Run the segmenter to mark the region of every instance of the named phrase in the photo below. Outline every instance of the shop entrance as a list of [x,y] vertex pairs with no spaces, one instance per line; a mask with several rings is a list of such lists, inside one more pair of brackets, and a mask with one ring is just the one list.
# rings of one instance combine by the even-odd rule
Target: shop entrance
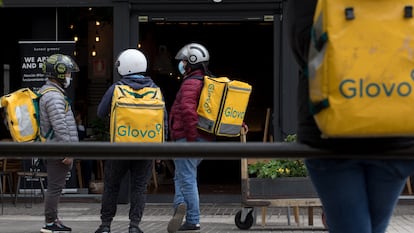
[[[274,92],[274,29],[273,22],[166,22],[139,22],[139,43],[143,51],[148,54],[149,66],[149,73],[157,84],[161,87],[164,93],[168,110],[170,108],[181,81],[177,67],[178,63],[174,58],[178,50],[187,43],[197,42],[206,46],[210,53],[210,63],[209,67],[212,73],[217,76],[226,76],[230,78],[247,82],[252,85],[253,89],[246,114],[245,120],[249,127],[248,141],[262,141],[265,118],[267,108],[272,108]],[[199,169],[199,179],[200,185],[214,185],[231,187],[231,184],[240,185],[240,160],[204,160]],[[240,138],[220,138],[219,141],[240,141]]]

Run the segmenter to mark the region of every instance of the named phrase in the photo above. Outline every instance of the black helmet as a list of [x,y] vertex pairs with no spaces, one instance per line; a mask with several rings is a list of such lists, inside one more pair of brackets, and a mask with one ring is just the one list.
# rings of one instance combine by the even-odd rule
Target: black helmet
[[61,54],[54,54],[50,56],[44,61],[42,68],[42,70],[46,77],[51,78],[55,78],[61,81],[65,81],[65,74],[72,72],[78,72],[79,68],[75,61],[69,56]]

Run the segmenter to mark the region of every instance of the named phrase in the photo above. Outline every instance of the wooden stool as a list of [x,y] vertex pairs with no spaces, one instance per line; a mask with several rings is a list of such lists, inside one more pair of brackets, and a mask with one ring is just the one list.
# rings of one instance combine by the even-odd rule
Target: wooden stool
[[16,205],[19,192],[20,185],[21,181],[22,178],[26,180],[31,179],[36,179],[39,181],[41,189],[42,198],[44,199],[45,192],[44,188],[44,184],[43,180],[47,178],[47,173],[45,172],[32,172],[28,171],[26,172],[17,172],[17,177],[18,177],[15,195],[15,199],[14,204]]
[[152,182],[154,186],[155,189],[159,188],[158,187],[158,180],[156,168],[155,165],[156,167],[156,163],[154,159],[152,162]]
[[407,189],[408,194],[411,195],[413,194],[412,189],[411,183],[411,179],[410,175],[407,179],[406,183]]
[[6,158],[0,158],[0,175],[1,181],[0,179],[0,184],[2,184],[0,188],[1,193],[5,193],[6,191],[6,180],[7,178],[7,183],[10,193],[13,193],[12,184],[12,177],[14,170],[8,168],[8,159]]
[[97,163],[97,171],[95,179],[98,180],[103,180],[104,178],[104,164],[103,160],[98,160],[96,161]]
[[82,172],[81,166],[81,162],[80,160],[76,160],[75,164],[76,168],[76,173],[78,181],[78,184],[79,188],[83,188]]
[[[1,213],[3,216],[4,208],[4,201],[3,197],[5,190],[3,183],[4,185],[4,182],[6,178],[8,182],[8,186],[11,187],[12,184],[11,179],[11,173],[6,171],[0,171],[0,194],[1,208]],[[10,193],[12,193],[11,191]]]

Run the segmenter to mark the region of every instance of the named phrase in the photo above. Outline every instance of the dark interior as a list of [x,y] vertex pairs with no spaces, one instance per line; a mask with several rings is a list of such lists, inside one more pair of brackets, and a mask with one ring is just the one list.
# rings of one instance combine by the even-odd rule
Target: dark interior
[[[197,42],[206,46],[210,54],[210,71],[217,76],[226,76],[230,78],[247,82],[252,85],[252,92],[245,120],[249,126],[248,141],[262,141],[266,108],[272,107],[273,103],[273,23],[246,22],[218,23],[199,22],[185,23],[176,22],[158,23],[143,23],[139,24],[140,41],[142,48],[149,54],[150,68],[150,74],[156,83],[160,85],[165,93],[168,109],[171,105],[180,84],[179,75],[177,67],[178,61],[174,59],[176,52],[184,45],[191,42]],[[240,183],[240,160],[205,160],[199,166],[199,176],[200,184],[215,184]],[[236,138],[219,138],[218,141],[240,141]]]

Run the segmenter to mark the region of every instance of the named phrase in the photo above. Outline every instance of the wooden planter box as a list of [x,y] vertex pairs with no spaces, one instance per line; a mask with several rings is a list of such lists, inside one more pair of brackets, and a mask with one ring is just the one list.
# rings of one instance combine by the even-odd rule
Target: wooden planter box
[[249,178],[246,180],[242,181],[242,188],[246,198],[251,199],[279,199],[310,198],[316,198],[318,197],[309,177],[284,177],[282,178],[277,178],[273,179],[267,178]]

